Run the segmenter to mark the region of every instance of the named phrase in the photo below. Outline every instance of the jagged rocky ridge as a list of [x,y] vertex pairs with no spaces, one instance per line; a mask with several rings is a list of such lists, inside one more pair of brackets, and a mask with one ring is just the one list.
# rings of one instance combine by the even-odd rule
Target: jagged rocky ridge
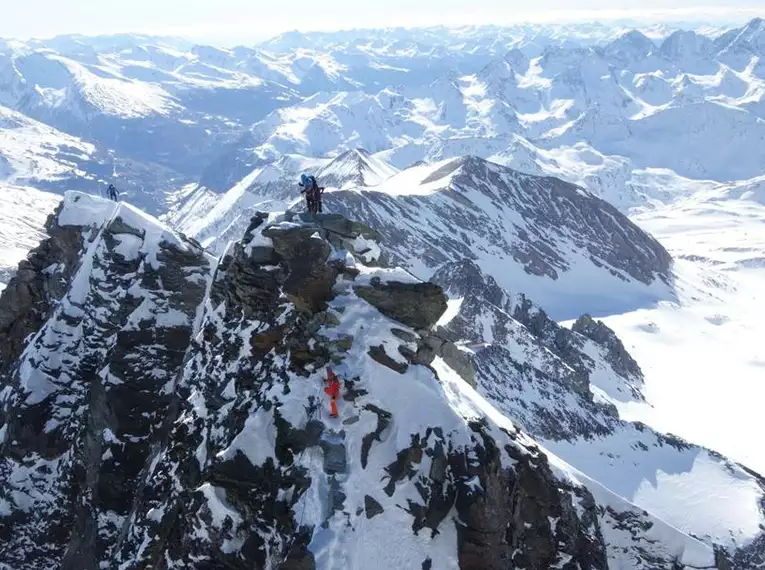
[[[623,497],[648,510],[684,532],[718,546],[736,561],[734,567],[749,568],[742,560],[762,560],[762,502],[765,495],[765,479],[718,454],[653,430],[642,424],[623,421],[621,415],[629,416],[630,406],[644,402],[642,372],[614,332],[585,314],[570,329],[560,326],[523,294],[509,294],[470,260],[446,264],[432,278],[450,295],[449,309],[439,322],[435,333],[446,339],[458,342],[476,370],[476,388],[490,402],[549,451]],[[725,496],[728,501],[720,502],[708,498]]]
[[[362,151],[349,151],[319,171],[319,181],[328,188],[324,196],[325,209],[363,222],[379,231],[393,261],[423,279],[428,279],[444,264],[470,258],[504,288],[528,292],[558,320],[576,319],[585,309],[600,314],[622,312],[672,297],[671,258],[667,251],[655,240],[609,204],[577,186],[554,178],[529,175],[471,156],[411,167],[373,186],[359,178],[356,173],[383,170],[385,165]],[[255,184],[248,191],[243,185],[232,190],[215,210],[205,214],[175,216],[182,230],[200,238],[211,250],[220,251],[243,232],[250,217],[271,190]],[[281,181],[280,199],[290,192],[295,211],[303,208],[292,178]]]
[[[469,382],[481,382],[481,372],[438,324],[450,315],[446,296],[437,286],[420,282],[400,269],[387,268],[373,230],[338,216],[261,215],[254,218],[243,239],[233,244],[217,264],[197,246],[130,208],[70,192],[60,212],[47,224],[50,238],[37,249],[0,299],[15,317],[3,322],[2,333],[9,347],[2,355],[2,417],[0,459],[0,568],[158,568],[459,568],[463,569],[548,568],[725,568],[726,561],[710,547],[647,514],[544,450],[473,390]],[[340,419],[328,419],[320,381],[329,364],[345,379]]]

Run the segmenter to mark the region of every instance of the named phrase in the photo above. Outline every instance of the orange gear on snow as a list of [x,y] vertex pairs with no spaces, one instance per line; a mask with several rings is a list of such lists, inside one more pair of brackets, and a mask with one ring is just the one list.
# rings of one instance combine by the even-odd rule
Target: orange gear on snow
[[327,377],[325,380],[324,392],[331,398],[330,405],[330,413],[331,417],[338,417],[337,400],[340,394],[340,381],[336,374],[331,369],[327,369]]

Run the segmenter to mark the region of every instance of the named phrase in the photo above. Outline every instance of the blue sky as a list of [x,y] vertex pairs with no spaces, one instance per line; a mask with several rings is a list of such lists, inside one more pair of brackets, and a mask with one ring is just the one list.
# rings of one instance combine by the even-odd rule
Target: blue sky
[[765,16],[765,0],[533,0],[339,0],[179,0],[4,0],[13,2],[13,10],[4,10],[0,19],[0,37],[46,37],[67,33],[95,34],[125,32],[135,32],[177,35],[223,44],[250,43],[293,29],[316,30],[345,29],[359,27],[446,25],[491,23],[510,23],[516,21],[548,21],[629,18],[648,19],[725,18],[739,21],[755,15]]

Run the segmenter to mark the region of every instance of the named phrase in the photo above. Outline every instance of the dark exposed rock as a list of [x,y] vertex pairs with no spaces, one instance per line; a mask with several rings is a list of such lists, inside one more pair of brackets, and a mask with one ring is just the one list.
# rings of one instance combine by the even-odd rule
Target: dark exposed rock
[[[62,298],[68,290],[79,260],[79,254],[88,236],[83,234],[84,228],[69,226],[59,226],[56,217],[61,208],[60,205],[55,214],[49,216],[45,228],[49,237],[42,241],[40,245],[29,253],[26,259],[20,262],[18,270],[0,297],[0,370],[7,367],[20,356],[25,341],[28,336],[37,332],[50,315],[56,302]],[[55,268],[54,272],[45,270],[49,268]]]
[[253,264],[257,265],[272,266],[278,264],[280,257],[274,248],[265,246],[256,246],[251,248],[250,253],[250,259]]
[[390,497],[394,495],[396,484],[406,479],[413,479],[417,474],[416,465],[421,463],[423,458],[423,448],[426,442],[421,439],[417,434],[412,436],[412,443],[410,447],[401,450],[398,453],[395,461],[388,465],[385,469],[388,475],[389,482],[384,488],[385,493]]
[[389,368],[401,374],[405,373],[408,368],[408,365],[395,360],[387,354],[383,345],[370,347],[368,351],[370,357],[380,364]]
[[263,235],[273,241],[275,250],[281,258],[286,270],[286,277],[283,284],[284,290],[299,309],[314,313],[324,310],[328,301],[332,299],[332,288],[340,271],[338,265],[326,264],[332,249],[321,235],[313,237],[317,232],[314,228],[294,227],[283,229],[278,226],[264,229]]
[[414,334],[404,330],[396,328],[392,328],[391,331],[395,336],[404,341],[412,343],[417,341],[417,336]]
[[355,402],[357,398],[364,396],[368,393],[366,390],[357,387],[359,379],[357,376],[356,378],[351,380],[347,379],[344,382],[343,400],[350,402]]
[[367,519],[371,519],[378,515],[384,513],[384,510],[380,503],[370,496],[366,494],[365,499],[365,512]]
[[301,220],[315,223],[328,232],[336,234],[343,237],[353,239],[360,236],[378,242],[381,238],[379,232],[360,222],[351,220],[339,214],[319,214],[312,216],[302,215]]
[[269,214],[265,212],[257,211],[251,218],[250,223],[246,229],[243,237],[242,242],[244,245],[248,245],[252,240],[254,236],[253,232],[258,228],[262,226],[264,222],[269,218]]
[[[585,521],[578,520],[566,494],[560,492],[555,485],[551,485],[552,475],[542,455],[534,459],[525,457],[514,473],[503,468],[499,461],[500,453],[489,438],[482,436],[483,442],[478,448],[480,461],[473,465],[458,456],[452,456],[450,464],[458,481],[464,482],[458,487],[456,505],[460,518],[457,524],[460,568],[468,570],[497,570],[515,567],[543,570],[552,567],[558,558],[558,553],[567,553],[578,567],[605,570],[608,566],[602,538],[592,534]],[[569,518],[572,525],[567,535],[556,535],[550,524],[550,519]],[[577,547],[580,540],[595,545],[593,552],[583,552]],[[463,483],[476,479],[477,487]],[[480,435],[483,431],[480,426],[476,426]],[[517,454],[508,448],[510,456]]]
[[329,485],[328,508],[330,516],[336,512],[343,510],[347,496],[343,491],[339,481],[334,475],[331,475],[328,481]]
[[145,235],[145,231],[131,226],[123,220],[122,216],[117,216],[110,221],[107,227],[107,231],[112,234],[125,234],[132,235],[141,239],[143,239]]
[[[7,483],[17,461],[43,458],[62,473],[57,477],[51,467],[37,472],[40,488],[53,502],[50,508],[36,509],[22,515],[5,538],[17,547],[0,555],[2,561],[20,567],[97,568],[117,542],[118,528],[97,523],[105,517],[126,517],[142,499],[141,480],[150,456],[165,436],[177,413],[178,397],[166,385],[180,373],[192,335],[192,325],[203,300],[211,267],[203,251],[189,242],[180,247],[148,235],[117,216],[105,228],[59,227],[55,218],[48,220],[49,238],[30,254],[30,263],[22,265],[21,280],[31,285],[37,300],[26,308],[13,288],[3,293],[0,303],[13,306],[19,317],[4,331],[13,338],[23,324],[27,335],[42,326],[41,334],[20,339],[5,355],[17,358],[27,342],[30,349],[23,358],[46,387],[44,391],[25,388],[29,372],[15,367],[4,372],[2,380],[11,391],[0,418],[7,436],[0,448],[0,479]],[[145,242],[134,258],[117,247],[125,234]],[[22,550],[18,547],[32,531],[45,538]],[[79,286],[75,293],[66,291],[81,265],[86,273],[77,274]],[[190,466],[183,475],[192,480],[196,471]],[[145,261],[143,249],[153,251],[153,259]],[[5,483],[0,494],[15,492]],[[58,303],[55,318],[51,309]]]
[[361,457],[361,464],[364,469],[367,465],[369,452],[374,441],[380,441],[380,437],[390,424],[392,419],[392,414],[372,404],[365,405],[365,410],[375,414],[377,417],[377,425],[375,431],[365,435],[362,440]]
[[223,258],[218,266],[211,291],[211,300],[217,304],[223,303],[228,309],[241,311],[245,316],[258,317],[266,321],[280,303],[281,287],[285,279],[284,270],[280,267],[274,270],[264,269],[247,257],[242,246],[236,245],[232,253]]
[[446,297],[441,288],[431,283],[404,283],[391,281],[384,283],[376,278],[370,281],[370,285],[361,285],[353,287],[356,294],[378,309],[384,315],[416,329],[428,329],[432,327],[447,309]]
[[286,329],[282,326],[277,326],[266,330],[253,334],[251,338],[251,344],[254,356],[262,357],[275,348],[282,342],[284,335]]
[[335,347],[339,350],[343,352],[348,352],[352,348],[354,339],[351,335],[345,335],[331,342]]
[[596,321],[588,315],[583,315],[572,325],[572,331],[588,338],[606,349],[608,361],[615,371],[626,377],[634,377],[642,379],[643,375],[638,363],[631,356],[615,333],[601,321]]
[[320,444],[324,453],[324,472],[330,474],[345,473],[347,466],[346,449],[344,441],[341,436],[328,437],[325,431],[325,437],[321,440]]
[[[470,356],[461,350],[452,342],[444,339],[437,333],[430,332],[420,337],[415,351],[404,345],[398,347],[399,353],[407,359],[411,364],[416,365],[430,366],[436,357],[441,357],[449,367],[459,374],[462,379],[472,386],[476,386],[476,371]],[[403,330],[396,334],[397,329],[393,329],[394,334],[401,339]],[[417,337],[412,335],[403,338],[411,338],[416,341]]]
[[460,349],[453,343],[449,342],[445,342],[440,349],[439,354],[443,359],[446,364],[459,374],[461,378],[474,387],[476,386],[476,372],[475,367],[470,357],[467,353]]

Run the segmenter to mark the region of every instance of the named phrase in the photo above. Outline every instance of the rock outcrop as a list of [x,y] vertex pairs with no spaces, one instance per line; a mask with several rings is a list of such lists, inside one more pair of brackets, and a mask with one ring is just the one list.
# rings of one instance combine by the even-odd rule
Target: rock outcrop
[[28,336],[37,332],[45,321],[49,318],[56,302],[61,299],[68,290],[79,259],[78,255],[88,238],[93,236],[83,235],[81,228],[66,226],[59,226],[56,221],[60,206],[55,214],[49,216],[45,228],[48,237],[21,262],[15,275],[10,281],[4,293],[0,298],[0,369],[7,366],[19,357]]
[[418,330],[431,328],[443,314],[447,307],[446,298],[439,286],[429,283],[383,282],[378,278],[372,278],[368,285],[359,285],[353,288],[356,294],[379,310],[383,314],[406,325]]
[[[448,304],[440,286],[402,279],[402,272],[363,264],[380,246],[355,240],[367,230],[336,218],[329,222],[286,215],[255,218],[245,239],[233,245],[217,264],[195,245],[129,208],[69,194],[56,223],[73,231],[70,283],[58,301],[46,296],[51,311],[1,376],[3,414],[0,429],[0,562],[10,567],[77,569],[347,568],[462,569],[631,568],[653,570],[716,566],[714,551],[629,504],[539,448],[527,435],[487,404],[461,376],[477,375],[467,349],[435,326]],[[328,366],[343,378],[338,418],[330,418],[323,382]]]
[[0,446],[0,501],[15,508],[0,519],[4,545],[0,548],[0,561],[14,568],[94,568],[114,554],[124,524],[140,496],[136,494],[152,452],[166,435],[166,422],[178,403],[174,390],[175,380],[181,370],[212,268],[211,259],[200,249],[169,232],[146,226],[144,214],[79,194],[69,194],[60,212],[48,222],[49,239],[33,252],[0,303],[13,308],[19,316],[5,327],[9,349],[3,355],[2,442]]
[[572,326],[572,331],[590,339],[606,350],[607,358],[614,370],[626,377],[642,378],[643,374],[638,364],[626,349],[621,341],[612,330],[601,321],[597,321],[588,315],[583,315]]

